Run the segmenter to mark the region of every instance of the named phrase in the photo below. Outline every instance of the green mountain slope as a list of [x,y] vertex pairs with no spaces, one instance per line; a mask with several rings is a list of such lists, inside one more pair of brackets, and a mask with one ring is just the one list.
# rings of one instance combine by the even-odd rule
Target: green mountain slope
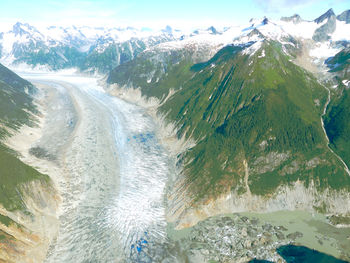
[[[17,130],[23,125],[35,126],[35,121],[32,114],[37,112],[32,96],[36,91],[34,86],[0,64],[0,209],[0,262],[25,262],[26,252],[30,250],[41,242],[41,237],[34,234],[32,230],[28,228],[27,222],[33,222],[37,220],[36,215],[40,209],[43,209],[49,201],[44,199],[38,200],[38,195],[43,192],[47,191],[54,196],[54,190],[51,185],[51,181],[48,176],[40,173],[36,170],[22,162],[18,157],[17,153],[7,148],[3,142],[13,131]],[[39,220],[43,220],[45,216],[41,212]],[[38,211],[32,208],[33,202]]]
[[158,109],[166,115],[168,120],[177,124],[178,136],[192,137],[198,143],[181,157],[184,165],[185,180],[183,184],[190,188],[190,195],[194,202],[201,201],[232,191],[242,194],[248,192],[255,195],[272,196],[280,185],[288,186],[300,180],[307,187],[311,184],[321,191],[329,188],[338,190],[342,189],[348,192],[350,188],[350,178],[346,173],[342,164],[327,147],[327,140],[321,126],[321,117],[328,93],[313,76],[290,61],[290,57],[285,54],[280,44],[272,41],[264,40],[260,48],[254,53],[254,46],[228,46],[219,51],[214,57],[207,62],[189,66],[191,61],[184,59],[177,63],[160,78],[157,85],[152,84],[153,78],[147,85],[144,79],[152,75],[155,63],[149,60],[139,61],[135,60],[118,67],[111,72],[108,81],[123,86],[140,87],[144,95],[163,98],[172,87],[176,92]]
[[32,103],[32,99],[31,94],[35,93],[35,90],[32,84],[22,79],[2,65],[0,63],[0,123],[2,124],[0,127],[0,136],[5,136],[7,133],[7,128],[15,129],[19,127],[24,124],[31,124],[31,112],[37,111]]
[[205,47],[201,52],[197,52],[200,47],[195,46],[178,49],[156,48],[148,52],[144,52],[140,54],[136,58],[113,69],[108,76],[107,83],[116,83],[120,86],[132,87],[136,88],[141,87],[141,93],[149,97],[156,97],[160,99],[168,94],[171,89],[175,90],[181,87],[193,74],[193,73],[190,69],[196,61],[206,60],[207,54],[211,52]]
[[[35,87],[27,81],[23,79],[2,65],[0,65],[0,141],[9,135],[9,129],[16,130],[25,124],[30,125],[34,125],[34,121],[31,114],[36,112],[31,94],[35,93]],[[34,169],[21,162],[16,156],[16,154],[7,148],[0,142],[0,204],[9,211],[18,210],[25,210],[26,208],[21,196],[21,185],[34,180],[41,180],[44,182],[49,182],[48,176],[41,174]]]
[[[168,113],[169,118],[178,121],[181,133],[187,132],[197,139],[205,137],[187,154],[186,158],[193,161],[186,166],[188,179],[193,185],[197,198],[206,193],[217,194],[229,187],[234,189],[238,186],[243,191],[247,190],[242,187],[242,173],[239,168],[243,166],[244,160],[248,163],[250,174],[248,184],[252,194],[272,194],[279,185],[301,180],[308,184],[313,180],[319,182],[319,187],[342,188],[349,179],[340,165],[327,149],[326,142],[320,123],[320,117],[326,93],[313,77],[290,62],[276,43],[265,43],[261,49],[252,57],[235,53],[234,47],[227,47],[220,56],[206,65],[201,65],[196,77],[191,80],[161,108]],[[317,167],[309,167],[307,162],[317,157],[323,160]],[[263,49],[266,57],[259,58]],[[213,62],[218,70],[213,69]],[[320,107],[314,102],[318,100]],[[334,172],[338,176],[331,176]]]
[[[109,45],[101,52],[96,45],[91,48],[83,62],[78,65],[81,70],[84,71],[95,69],[97,71],[106,73],[110,71],[117,66],[131,60],[148,47],[146,45],[143,41],[137,39],[133,39],[126,42],[118,43],[114,43]],[[151,44],[156,44],[156,42]]]
[[350,78],[350,48],[345,48],[328,61],[327,62],[331,69],[330,71],[336,74],[335,80],[337,84],[337,89],[333,91],[333,96],[330,105],[329,105],[325,119],[325,127],[330,141],[330,145],[337,154],[339,154],[346,164],[350,167],[350,125],[349,121],[350,117],[350,94],[348,81]]
[[326,61],[327,65],[331,68],[330,72],[337,72],[340,78],[344,78],[348,76],[348,72],[350,67],[350,47],[347,47],[342,50],[333,57],[332,57]]

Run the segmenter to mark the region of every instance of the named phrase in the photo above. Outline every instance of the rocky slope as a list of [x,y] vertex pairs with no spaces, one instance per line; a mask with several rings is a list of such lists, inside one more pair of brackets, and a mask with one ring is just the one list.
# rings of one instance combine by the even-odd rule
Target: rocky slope
[[36,262],[44,259],[50,240],[55,235],[57,221],[55,215],[58,203],[58,197],[49,177],[22,162],[19,155],[6,146],[8,140],[24,126],[36,126],[36,121],[33,113],[37,113],[37,109],[33,103],[33,99],[32,95],[36,92],[36,88],[30,83],[24,80],[0,64],[0,181],[0,261],[9,262]]

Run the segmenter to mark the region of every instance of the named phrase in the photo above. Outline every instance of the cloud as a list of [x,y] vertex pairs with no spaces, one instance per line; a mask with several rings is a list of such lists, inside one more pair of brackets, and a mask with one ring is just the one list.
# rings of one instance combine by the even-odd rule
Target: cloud
[[321,0],[254,0],[255,3],[266,12],[272,12],[270,13],[278,12],[282,11],[286,9],[295,9],[308,5],[309,5]]

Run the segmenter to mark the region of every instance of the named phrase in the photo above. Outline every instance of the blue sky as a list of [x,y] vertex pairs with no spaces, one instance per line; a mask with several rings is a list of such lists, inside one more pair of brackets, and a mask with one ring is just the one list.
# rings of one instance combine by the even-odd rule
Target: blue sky
[[79,25],[94,25],[99,26],[103,25],[124,26],[128,25],[135,26],[162,27],[167,24],[175,26],[190,27],[192,28],[200,26],[217,25],[228,25],[246,23],[252,17],[257,18],[265,16],[272,18],[279,18],[282,16],[289,16],[295,13],[299,14],[305,19],[311,20],[317,17],[332,7],[336,14],[350,8],[350,4],[349,0],[237,0],[176,0],[172,1],[162,0],[79,0],[15,0],[1,0],[0,22],[13,23],[17,21],[27,22],[32,24],[53,25],[59,24],[68,25],[76,24]]

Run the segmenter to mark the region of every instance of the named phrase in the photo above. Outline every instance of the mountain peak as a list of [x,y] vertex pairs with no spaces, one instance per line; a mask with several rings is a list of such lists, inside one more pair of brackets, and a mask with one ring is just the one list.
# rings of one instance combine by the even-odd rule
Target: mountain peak
[[251,32],[248,32],[250,33],[246,35],[250,38],[254,37],[263,38],[264,38],[264,36],[258,29],[254,28]]
[[343,12],[339,15],[338,14],[337,18],[339,21],[344,21],[347,23],[345,24],[350,24],[350,9],[348,10],[347,10]]
[[15,35],[19,35],[21,36],[27,32],[23,29],[23,26],[29,26],[28,24],[24,24],[20,22],[17,22],[13,27],[13,31]]
[[32,26],[27,23],[25,23],[17,22],[17,23],[13,25],[13,29],[12,30],[15,35],[19,35],[22,36],[22,35],[30,33],[30,34],[35,33],[39,33],[36,28]]
[[217,34],[218,32],[214,26],[212,26],[207,29],[207,30],[211,32],[213,34]]
[[323,25],[316,29],[313,35],[312,39],[317,42],[322,42],[327,41],[331,39],[330,35],[334,33],[336,29],[336,17],[332,9],[329,9],[327,12],[317,19],[314,21],[319,24],[320,23],[325,22]]
[[297,24],[300,23],[302,20],[303,19],[299,16],[301,15],[295,14],[293,16],[287,17],[281,17],[281,20],[287,22],[294,22],[292,23]]
[[250,25],[251,26],[247,28],[247,30],[249,29],[256,28],[262,26],[263,26],[269,23],[271,21],[265,16],[262,18],[251,18],[249,21]]
[[268,24],[269,21],[267,17],[264,17],[263,21],[262,22],[263,26],[264,25]]
[[323,22],[324,20],[328,19],[333,16],[335,17],[335,14],[332,8],[330,9],[325,13],[313,21],[316,22],[318,24]]
[[163,32],[168,34],[172,34],[173,29],[172,28],[172,27],[168,25],[165,27],[166,28],[162,30]]

